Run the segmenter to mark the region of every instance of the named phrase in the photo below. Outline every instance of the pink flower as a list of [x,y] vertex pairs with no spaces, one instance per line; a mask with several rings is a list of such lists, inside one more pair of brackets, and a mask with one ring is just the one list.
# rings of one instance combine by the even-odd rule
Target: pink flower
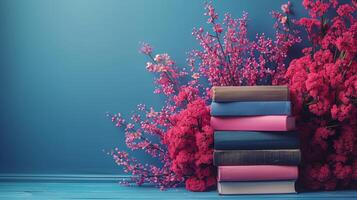
[[339,6],[337,10],[338,15],[342,17],[344,17],[345,16],[353,19],[352,14],[355,10],[356,12],[356,7],[354,6],[352,6],[348,4],[344,4],[340,6]]
[[140,52],[144,54],[149,55],[152,53],[152,48],[149,44],[145,43],[142,43],[142,45],[140,49]]
[[192,191],[198,192],[202,192],[202,191],[206,190],[206,188],[205,181],[201,179],[199,179],[195,177],[190,177],[190,178],[186,180],[186,189]]
[[200,78],[200,74],[198,73],[194,73],[192,76],[193,79],[199,79]]
[[345,165],[344,165],[341,163],[336,163],[334,171],[334,175],[335,175],[337,179],[341,179],[341,180],[349,178],[352,174],[352,170],[351,166]]
[[303,3],[302,3],[305,8],[310,10],[309,15],[314,18],[319,17],[324,15],[330,7],[332,5],[331,2],[326,2],[318,0],[319,1],[309,0],[303,0]]
[[146,117],[149,118],[153,118],[158,116],[158,112],[155,112],[154,108],[151,107],[149,112],[147,112]]
[[134,124],[130,123],[129,122],[126,126],[126,130],[133,129],[134,128]]
[[289,14],[290,12],[290,4],[291,6],[290,0],[287,4],[283,4],[281,5],[281,9],[284,13]]
[[223,29],[221,25],[219,24],[215,24],[213,30],[214,28],[214,31],[218,33],[222,33]]
[[340,51],[345,51],[353,53],[353,54],[357,52],[357,38],[356,33],[354,33],[347,31],[349,32],[344,32],[342,36],[337,38],[336,43],[335,43],[337,47]]
[[150,62],[147,62],[146,69],[150,72],[152,72],[156,71],[156,68],[154,64]]
[[213,8],[212,4],[209,3],[205,5],[207,6],[205,7],[206,11],[205,15],[209,16],[209,18],[207,22],[209,23],[213,23],[215,19],[219,18],[218,17],[218,15],[215,11],[214,6]]
[[283,24],[285,24],[287,21],[287,16],[285,16],[281,18],[280,22]]
[[328,146],[326,140],[327,142],[328,137],[334,134],[334,132],[324,127],[319,127],[318,129],[317,127],[314,137],[314,143],[320,145],[323,150],[327,150]]

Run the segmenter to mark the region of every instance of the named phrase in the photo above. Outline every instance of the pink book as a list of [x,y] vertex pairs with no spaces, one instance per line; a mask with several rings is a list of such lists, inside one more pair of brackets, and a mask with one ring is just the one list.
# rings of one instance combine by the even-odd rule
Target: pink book
[[211,117],[211,126],[216,130],[231,130],[252,131],[286,131],[295,129],[295,121],[294,117],[282,115],[277,116],[273,115],[269,115],[267,116],[261,116],[239,117]]
[[247,165],[243,166],[218,166],[218,181],[256,181],[289,180],[296,180],[298,177],[298,166],[291,166],[269,165],[252,165],[248,166]]

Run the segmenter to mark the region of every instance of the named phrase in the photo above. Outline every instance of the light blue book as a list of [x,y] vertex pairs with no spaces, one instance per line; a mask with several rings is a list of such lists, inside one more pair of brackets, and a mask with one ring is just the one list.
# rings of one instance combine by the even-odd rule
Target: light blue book
[[269,115],[291,115],[291,101],[253,101],[251,102],[212,102],[211,107],[211,116],[246,116]]

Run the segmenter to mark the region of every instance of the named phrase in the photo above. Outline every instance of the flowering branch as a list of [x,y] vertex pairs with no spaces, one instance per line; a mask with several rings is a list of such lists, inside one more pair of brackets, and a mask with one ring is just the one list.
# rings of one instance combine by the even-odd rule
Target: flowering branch
[[[166,99],[164,106],[158,112],[153,108],[147,108],[144,104],[139,104],[136,112],[134,112],[130,120],[126,120],[120,114],[107,114],[113,123],[125,133],[125,143],[130,150],[141,150],[160,161],[161,165],[157,166],[141,163],[126,152],[116,149],[110,153],[116,163],[124,168],[124,172],[132,174],[131,180],[137,184],[151,183],[162,189],[169,187],[176,187],[184,182],[189,191],[204,191],[214,187],[216,183],[216,170],[213,164],[213,130],[210,124],[210,108],[207,106],[211,100],[210,86],[215,85],[245,85],[268,84],[284,84],[285,62],[289,48],[300,41],[293,30],[287,28],[290,3],[286,4],[283,10],[283,14],[274,11],[273,16],[277,21],[275,39],[268,38],[263,34],[257,36],[256,40],[250,41],[247,35],[247,23],[248,15],[244,12],[242,18],[236,19],[227,14],[223,20],[224,30],[211,3],[207,3],[205,8],[209,23],[212,27],[214,33],[204,32],[203,28],[194,29],[193,33],[203,49],[192,51],[187,59],[190,70],[178,67],[168,54],[154,54],[153,49],[149,44],[143,43],[139,51],[148,57],[149,61],[146,65],[147,71],[155,74],[156,94],[162,94]],[[159,141],[154,143],[149,136],[157,137]],[[124,180],[123,184],[130,184]]]
[[[225,32],[218,21],[218,15],[211,4],[206,4],[206,11],[205,15],[209,17],[207,22],[213,27],[213,34],[204,32],[203,28],[195,29],[193,33],[202,46],[203,50],[199,51],[195,50],[190,53],[189,65],[195,69],[195,62],[200,62],[199,67],[199,71],[209,80],[212,85],[236,85],[277,84],[284,84],[285,62],[289,48],[302,40],[298,37],[296,37],[297,31],[290,29],[289,20],[288,16],[291,14],[290,9],[291,4],[287,3],[282,6],[283,13],[272,12],[273,16],[277,21],[274,27],[276,28],[275,40],[268,38],[263,34],[257,36],[257,41],[250,41],[247,36],[247,13],[244,13],[242,19],[233,19],[230,15],[226,15],[223,24],[228,28]],[[220,40],[223,36],[223,42]]]

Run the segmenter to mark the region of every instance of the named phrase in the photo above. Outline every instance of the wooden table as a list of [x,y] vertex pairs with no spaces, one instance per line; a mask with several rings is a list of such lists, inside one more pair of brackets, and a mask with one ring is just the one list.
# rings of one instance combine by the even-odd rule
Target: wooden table
[[325,200],[344,199],[346,200],[353,199],[357,200],[357,191],[343,191],[321,192],[315,192],[294,194],[276,195],[251,195],[229,196],[220,196],[216,191],[196,193],[187,191],[183,188],[170,189],[165,191],[160,191],[159,189],[149,186],[144,186],[140,187],[134,186],[124,186],[112,181],[108,181],[108,178],[104,178],[100,179],[96,178],[84,180],[81,178],[75,179],[72,177],[55,181],[54,179],[23,179],[5,178],[0,176],[0,200],[47,200],[80,199],[150,199],[161,200],[168,199],[172,200],[197,199],[205,200],[222,199],[238,199],[242,200],[265,199],[271,200],[276,199],[286,200],[301,199]]

